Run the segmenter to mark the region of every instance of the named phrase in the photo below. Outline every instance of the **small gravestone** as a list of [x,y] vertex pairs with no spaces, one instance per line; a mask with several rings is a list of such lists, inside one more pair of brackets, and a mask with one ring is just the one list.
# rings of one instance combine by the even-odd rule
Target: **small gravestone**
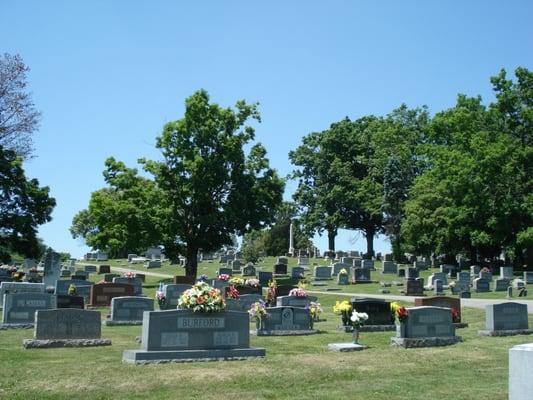
[[70,295],[56,295],[56,300],[57,308],[70,308],[83,309],[85,308],[85,304],[84,299],[82,296]]
[[419,272],[417,269],[413,268],[409,268],[406,270],[405,277],[408,279],[415,279],[419,277]]
[[105,339],[101,339],[101,317],[100,312],[96,311],[82,310],[71,308],[63,308],[65,309],[47,310],[38,310],[35,317],[35,322],[34,339],[24,340],[22,345],[26,348],[49,348],[72,347],[106,346],[111,345],[111,340]]
[[84,271],[88,273],[96,273],[97,271],[97,266],[95,265],[87,265],[84,267]]
[[337,276],[340,271],[344,269],[347,271],[349,270],[350,266],[349,264],[339,263],[335,263],[331,266],[332,270],[332,276]]
[[111,273],[111,269],[110,265],[100,265],[98,270],[98,274],[107,274]]
[[303,335],[313,334],[317,331],[312,329],[313,322],[309,310],[304,308],[288,307],[278,307],[267,308],[267,316],[262,318],[260,326],[255,333],[259,336],[280,336]]
[[452,314],[449,308],[422,306],[422,307],[407,308],[408,314],[406,320],[400,323],[397,327],[396,337],[391,338],[391,344],[407,348],[414,347],[427,347],[451,345],[461,341],[461,337],[455,335],[455,327],[452,321]]
[[478,334],[482,336],[507,336],[523,334],[533,334],[533,329],[529,329],[527,305],[513,302],[508,302],[504,303],[486,305],[485,310],[486,326],[485,330],[478,331]]
[[531,272],[527,271],[523,273],[523,281],[527,284],[533,284],[533,272]]
[[361,268],[365,269],[374,270],[375,270],[374,263],[374,262],[375,261],[371,260],[364,259],[363,261],[362,259]]
[[298,265],[301,266],[308,266],[310,265],[310,261],[309,258],[305,257],[301,257],[299,258],[298,259]]
[[101,306],[110,306],[112,298],[117,297],[128,296],[132,296],[134,291],[133,286],[129,284],[117,283],[104,283],[91,286],[90,295],[90,305],[94,307]]
[[256,269],[254,265],[252,264],[248,264],[242,268],[241,274],[244,276],[256,276]]
[[114,280],[112,279],[122,277],[118,274],[110,273],[104,275],[104,281],[107,282],[114,282],[112,281]]
[[406,279],[405,290],[405,295],[410,296],[422,296],[424,295],[423,286],[423,281],[415,279],[408,279],[407,281]]
[[270,272],[260,271],[258,274],[258,278],[262,286],[266,286],[273,278],[273,274]]
[[477,293],[491,292],[490,291],[490,281],[484,278],[477,278],[473,280],[473,290]]
[[427,270],[429,266],[428,265],[425,260],[418,260],[413,262],[413,268],[417,269],[418,271],[422,271]]
[[328,266],[316,266],[314,269],[314,273],[313,278],[316,280],[326,280],[331,279],[332,268]]
[[428,284],[427,288],[429,289],[433,289],[435,285],[435,280],[440,280],[442,285],[447,285],[447,278],[446,274],[440,272],[439,272],[434,273],[428,277]]
[[513,267],[505,266],[507,267],[500,267],[500,278],[514,279],[513,278]]
[[479,278],[482,278],[488,280],[490,282],[492,281],[493,277],[492,272],[488,271],[483,271],[482,269],[479,274]]
[[9,293],[4,295],[4,301],[2,319],[2,327],[29,327],[33,326],[35,312],[38,310],[56,308],[56,300],[55,296],[47,293],[18,292],[20,293]]
[[277,264],[281,264],[288,265],[288,258],[284,256],[279,256],[281,257],[278,257],[276,262]]
[[444,274],[448,275],[457,270],[456,266],[453,264],[441,264],[439,267],[440,272]]
[[243,311],[247,312],[254,303],[262,300],[262,296],[258,294],[245,294],[236,299],[226,298],[226,309],[232,311]]
[[266,354],[264,349],[250,348],[249,317],[248,312],[230,311],[211,313],[201,313],[190,310],[149,311],[144,314],[141,344],[141,350],[127,350],[123,352],[123,362],[142,364],[149,363],[199,361],[216,360],[242,359],[252,357],[262,357]]
[[44,284],[40,283],[32,283],[12,282],[4,281],[0,283],[0,305],[3,305],[3,299],[5,294],[14,293],[44,293],[46,288]]
[[146,297],[127,296],[125,297],[116,297],[111,300],[111,318],[105,321],[105,324],[109,326],[120,325],[142,325],[143,313],[146,311],[154,311],[154,300]]
[[352,268],[353,279],[356,284],[359,283],[370,283],[371,281],[371,270],[367,268]]
[[358,312],[368,314],[368,319],[365,324],[358,329],[362,332],[387,331],[395,331],[395,317],[391,310],[389,301],[384,300],[367,298],[359,299],[352,298],[350,301],[352,308]]
[[128,284],[133,286],[133,296],[141,296],[142,294],[142,282],[139,278],[135,277],[134,278],[120,277],[114,277],[112,281],[113,283]]
[[437,296],[442,294],[443,292],[443,282],[439,279],[435,279],[433,283],[434,291],[434,295],[436,295]]
[[287,275],[287,264],[286,264],[279,263],[274,265],[273,270],[274,275]]
[[513,290],[512,286],[509,286],[507,289],[507,298],[510,299],[513,297]]
[[345,274],[339,273],[337,276],[336,283],[339,285],[348,285],[350,284],[349,280],[349,276],[348,273],[343,273]]
[[165,296],[165,300],[164,304],[160,308],[163,310],[175,309],[177,307],[178,301],[180,297],[184,291],[190,289],[193,285],[183,284],[172,284],[168,285],[163,285],[163,292]]
[[495,282],[494,291],[498,292],[499,291],[506,291],[510,284],[510,280],[507,278],[501,278],[501,277],[495,280]]
[[470,267],[470,272],[471,276],[478,276],[480,272],[481,269],[480,266],[474,265]]
[[231,268],[219,268],[218,273],[218,275],[227,275],[232,276],[233,272]]
[[533,381],[531,378],[531,373],[533,365],[533,343],[528,343],[514,346],[509,351],[509,400],[529,400],[532,398],[533,390]]
[[382,268],[382,273],[385,274],[397,274],[398,272],[398,268],[396,264],[394,262],[390,261],[383,261]]
[[276,305],[279,307],[285,307],[308,308],[311,302],[316,302],[318,297],[312,296],[301,297],[284,295],[283,296],[278,295],[276,299]]
[[61,269],[60,274],[60,276],[61,278],[66,277],[70,277],[71,275],[71,271],[68,269]]
[[240,260],[234,260],[230,261],[228,266],[231,267],[232,271],[235,272],[240,272],[241,267],[241,263]]
[[281,284],[277,286],[276,291],[276,296],[288,296],[289,292],[293,289],[297,288],[296,286],[292,285],[287,285]]
[[299,267],[293,267],[291,271],[291,277],[294,279],[300,279],[304,278],[305,272],[304,268],[297,266]]
[[161,268],[161,260],[150,260],[146,262],[145,267],[148,269]]
[[346,264],[348,265],[344,268],[348,268],[354,265],[353,264],[354,257],[348,256],[340,258],[340,263],[342,264]]

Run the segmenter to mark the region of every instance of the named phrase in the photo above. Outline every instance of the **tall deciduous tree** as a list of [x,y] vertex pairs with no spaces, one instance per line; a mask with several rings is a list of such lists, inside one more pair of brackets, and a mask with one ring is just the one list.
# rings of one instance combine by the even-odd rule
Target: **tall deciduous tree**
[[242,235],[250,230],[265,227],[273,220],[275,210],[281,204],[284,182],[270,166],[263,146],[259,144],[252,145],[247,155],[244,148],[254,139],[254,128],[246,124],[250,118],[260,121],[257,105],[250,105],[241,100],[237,102],[234,110],[210,103],[207,91],[200,90],[187,99],[184,118],[166,124],[155,145],[162,151],[163,161],[141,160],[147,171],[151,172],[164,197],[163,201],[170,213],[164,230],[166,238],[164,242],[167,253],[173,253],[184,249],[187,260],[186,271],[188,275],[197,275],[197,250],[212,251],[230,243],[233,234]]
[[4,148],[14,150],[21,156],[26,157],[30,155],[32,151],[32,134],[38,127],[40,114],[35,108],[30,94],[27,90],[27,80],[26,75],[29,69],[23,62],[22,58],[18,55],[13,56],[6,53],[0,57],[0,143]]
[[39,180],[26,178],[22,165],[22,158],[12,150],[8,150],[0,145],[0,260],[5,261],[9,260],[11,253],[17,253],[29,257],[38,257],[40,253],[39,242],[37,235],[38,226],[51,220],[51,213],[56,203],[54,199],[49,196],[49,187],[39,187]]
[[165,219],[165,208],[161,201],[161,194],[152,180],[139,176],[136,169],[128,168],[121,162],[117,161],[113,158],[108,158],[105,164],[106,168],[103,173],[106,182],[109,186],[92,193],[88,208],[75,215],[70,230],[73,237],[82,237],[86,243],[94,249],[105,250],[112,257],[124,257],[130,252],[144,252],[147,247],[160,244],[162,240],[162,223]]

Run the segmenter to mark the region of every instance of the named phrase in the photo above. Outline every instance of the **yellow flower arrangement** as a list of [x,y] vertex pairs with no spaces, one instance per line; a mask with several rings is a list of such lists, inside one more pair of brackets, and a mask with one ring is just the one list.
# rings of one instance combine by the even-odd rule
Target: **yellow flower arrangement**
[[346,313],[352,310],[352,307],[350,303],[346,300],[345,300],[341,302],[337,301],[336,302],[335,306],[333,308],[333,312],[336,314],[341,314]]

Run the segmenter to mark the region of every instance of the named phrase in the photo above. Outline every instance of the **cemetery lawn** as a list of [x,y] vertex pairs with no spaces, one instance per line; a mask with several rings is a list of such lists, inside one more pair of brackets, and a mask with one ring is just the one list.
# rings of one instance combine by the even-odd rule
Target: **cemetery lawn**
[[[507,400],[508,364],[508,350],[512,346],[533,341],[533,337],[521,336],[501,338],[477,337],[477,330],[484,328],[484,314],[482,310],[463,308],[463,321],[470,323],[469,328],[457,330],[457,334],[463,337],[464,342],[449,347],[416,349],[393,348],[389,345],[392,332],[362,333],[360,341],[370,347],[365,351],[353,353],[335,353],[327,350],[327,343],[349,342],[352,335],[335,330],[340,320],[331,310],[335,300],[345,299],[332,294],[318,296],[324,308],[323,321],[315,324],[321,333],[311,336],[289,337],[251,337],[251,346],[266,348],[266,358],[245,361],[207,362],[138,366],[121,363],[123,350],[140,348],[134,339],[141,334],[141,327],[102,327],[102,337],[112,339],[113,345],[109,347],[72,349],[22,349],[22,340],[32,336],[32,330],[0,330],[0,399],[218,399],[222,398],[251,399],[316,399],[429,400],[455,398],[465,400]],[[159,280],[148,277],[144,290],[147,295],[152,295]],[[108,312],[108,308],[101,308],[103,320]]]

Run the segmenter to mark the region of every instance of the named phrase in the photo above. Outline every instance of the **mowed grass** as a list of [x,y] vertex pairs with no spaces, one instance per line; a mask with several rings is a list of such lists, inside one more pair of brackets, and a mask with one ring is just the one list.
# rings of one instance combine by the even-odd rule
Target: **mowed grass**
[[[21,340],[32,337],[32,330],[14,330],[0,331],[0,398],[19,399],[255,399],[358,399],[386,400],[403,399],[409,400],[425,399],[507,399],[508,369],[508,351],[512,346],[533,341],[533,337],[521,336],[502,338],[477,337],[477,330],[484,328],[484,311],[475,309],[463,308],[463,321],[470,323],[469,328],[457,330],[457,334],[463,337],[463,342],[453,346],[435,348],[411,349],[390,347],[391,332],[362,333],[359,341],[370,347],[364,351],[355,353],[338,353],[327,350],[328,343],[349,342],[352,335],[336,330],[341,318],[331,312],[335,300],[343,300],[347,297],[332,293],[318,296],[324,308],[323,321],[314,325],[320,331],[317,335],[294,337],[251,337],[251,346],[266,348],[266,357],[247,361],[207,362],[137,366],[122,363],[122,352],[127,349],[136,349],[140,347],[135,338],[141,335],[141,327],[102,327],[102,337],[112,339],[113,345],[109,347],[72,349],[38,349],[24,350]],[[148,277],[142,291],[152,297],[162,278]],[[202,263],[199,271],[213,277],[219,263]],[[183,267],[166,266],[161,269],[149,270],[155,272],[183,275]],[[102,319],[106,318],[108,308],[100,308]],[[350,289],[359,287],[368,288],[372,285],[352,285]],[[107,264],[117,266],[124,262],[114,261]],[[91,280],[99,281],[98,275],[92,273]]]

